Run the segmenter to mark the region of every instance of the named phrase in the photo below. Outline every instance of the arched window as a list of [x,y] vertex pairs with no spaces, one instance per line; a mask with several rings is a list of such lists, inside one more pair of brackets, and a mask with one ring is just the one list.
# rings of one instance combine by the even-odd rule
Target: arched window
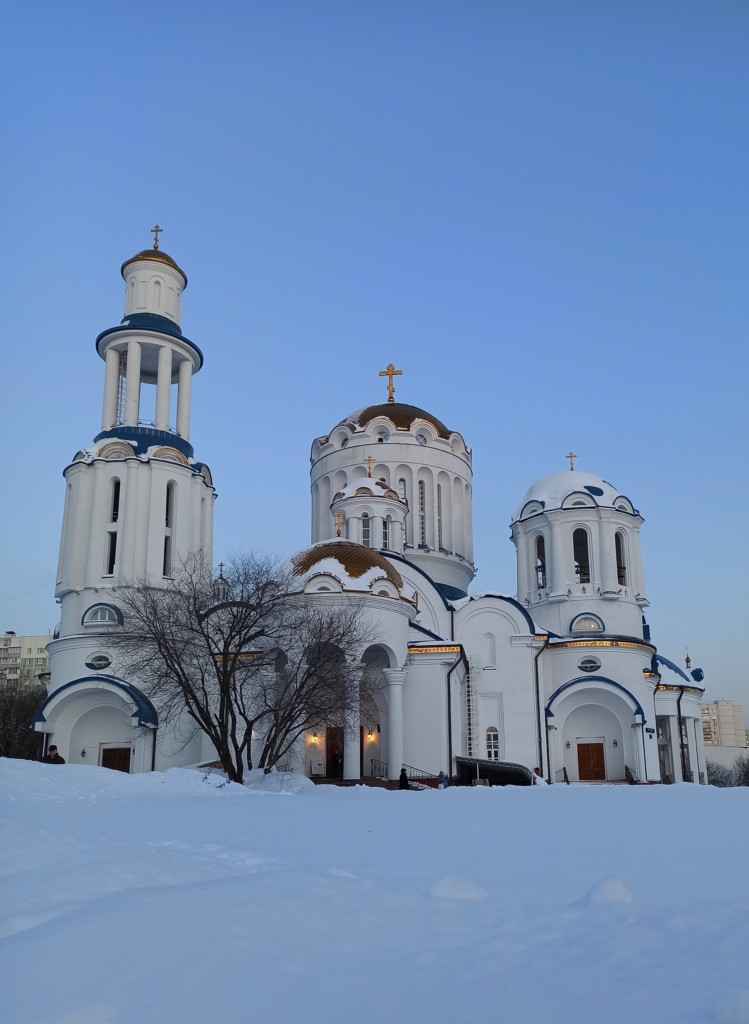
[[117,554],[117,542],[121,486],[120,479],[115,477],[111,480],[110,489],[109,522],[106,535],[105,570],[104,575],[110,576],[114,574]]
[[588,535],[586,530],[582,528],[577,528],[573,534],[573,552],[575,579],[577,583],[590,583],[590,559],[589,552]]
[[536,577],[537,589],[542,589],[546,587],[546,568],[545,541],[543,536],[536,537]]
[[624,535],[621,531],[617,531],[615,535],[615,546],[617,570],[617,577],[619,585],[627,585],[627,572],[625,552],[625,540]]
[[172,562],[175,506],[176,496],[176,485],[172,480],[167,484],[165,506],[165,527],[164,542],[163,565],[163,577],[170,577],[172,573]]
[[118,522],[119,514],[121,484],[119,478],[113,478],[111,482],[110,518],[110,522],[114,523]]
[[123,620],[121,612],[117,608],[112,605],[100,603],[92,606],[85,612],[82,621],[84,625],[122,624]]
[[397,482],[397,490],[400,498],[404,501],[406,501],[406,480],[403,478],[399,478]]
[[487,759],[498,761],[499,759],[499,733],[497,727],[491,727],[486,730],[486,753]]
[[371,547],[371,539],[370,518],[368,513],[364,512],[361,519],[362,527],[362,544],[367,547]]
[[591,613],[584,613],[575,617],[572,621],[570,627],[570,632],[600,632],[604,631],[604,623],[598,616]]
[[383,520],[383,549],[390,549],[390,529],[392,522],[391,516],[389,516]]

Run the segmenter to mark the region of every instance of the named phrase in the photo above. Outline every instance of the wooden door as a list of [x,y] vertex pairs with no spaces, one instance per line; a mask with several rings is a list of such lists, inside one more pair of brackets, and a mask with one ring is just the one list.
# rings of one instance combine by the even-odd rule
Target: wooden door
[[605,771],[604,746],[602,742],[577,743],[578,767],[578,776],[580,781],[604,781],[606,777]]
[[131,753],[131,747],[121,747],[111,748],[104,748],[101,753],[101,766],[126,773],[130,773]]

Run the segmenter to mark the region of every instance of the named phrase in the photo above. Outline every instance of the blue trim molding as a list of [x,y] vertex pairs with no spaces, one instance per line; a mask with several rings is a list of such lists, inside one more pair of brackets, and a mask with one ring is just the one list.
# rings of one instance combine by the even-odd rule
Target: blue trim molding
[[144,426],[131,426],[119,425],[101,432],[93,440],[97,442],[107,439],[119,439],[129,442],[134,448],[136,455],[145,455],[149,447],[161,446],[174,448],[188,459],[193,459],[194,449],[188,441],[174,433]]
[[[192,349],[198,355],[198,365],[195,372],[202,367],[204,360],[202,352],[196,344],[182,335],[180,330],[179,335],[173,330],[176,325],[162,317],[154,317],[169,327],[140,326],[134,322],[138,317],[129,317],[120,325],[101,332],[96,339],[97,354],[101,355],[100,342],[104,339],[114,334],[135,331],[146,334],[165,335],[176,338],[183,344]],[[140,314],[141,318],[149,314]]]
[[[31,723],[32,730],[39,724],[46,722],[45,711],[51,701],[64,691],[76,687],[82,690],[87,689],[101,689],[100,683],[105,682],[123,691],[136,707],[131,717],[136,720],[137,725],[156,730],[158,726],[158,718],[155,708],[148,698],[135,686],[116,677],[100,674],[95,676],[85,676],[71,681],[58,688],[45,699]],[[87,687],[87,683],[92,685]]]
[[655,658],[656,662],[664,666],[674,672],[682,678],[689,684],[692,681],[682,669],[673,662],[660,654],[656,654]]
[[178,324],[166,317],[152,313],[133,313],[122,319],[120,326],[125,327],[141,329],[153,330],[172,335],[176,337],[182,338],[182,331]]

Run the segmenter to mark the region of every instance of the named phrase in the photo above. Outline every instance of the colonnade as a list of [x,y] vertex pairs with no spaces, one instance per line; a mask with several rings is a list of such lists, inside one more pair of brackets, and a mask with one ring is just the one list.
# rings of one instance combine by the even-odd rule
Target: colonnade
[[138,426],[140,410],[140,391],[143,380],[142,369],[143,349],[158,348],[156,384],[155,425],[158,430],[169,431],[171,392],[175,362],[177,366],[177,417],[176,432],[181,438],[189,439],[190,419],[191,385],[193,369],[193,361],[168,344],[147,344],[131,339],[124,350],[114,346],[107,350],[105,360],[105,379],[102,421],[102,430],[108,430],[118,425],[118,402],[121,373],[121,360],[125,354],[125,394],[124,413],[122,423],[126,426]]

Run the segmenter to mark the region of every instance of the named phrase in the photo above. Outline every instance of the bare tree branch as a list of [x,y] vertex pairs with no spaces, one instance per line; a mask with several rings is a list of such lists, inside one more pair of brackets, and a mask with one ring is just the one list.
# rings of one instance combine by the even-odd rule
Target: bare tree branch
[[235,556],[224,569],[218,587],[209,568],[196,561],[180,567],[172,580],[152,586],[147,579],[118,591],[125,623],[111,638],[120,661],[156,705],[162,722],[172,722],[186,714],[210,738],[229,778],[241,783],[253,738],[260,740],[259,766],[267,770],[284,760],[302,735],[329,722],[343,722],[371,694],[372,682],[362,669],[361,656],[371,640],[360,601],[350,595],[300,595],[291,577],[275,561],[250,555]]

